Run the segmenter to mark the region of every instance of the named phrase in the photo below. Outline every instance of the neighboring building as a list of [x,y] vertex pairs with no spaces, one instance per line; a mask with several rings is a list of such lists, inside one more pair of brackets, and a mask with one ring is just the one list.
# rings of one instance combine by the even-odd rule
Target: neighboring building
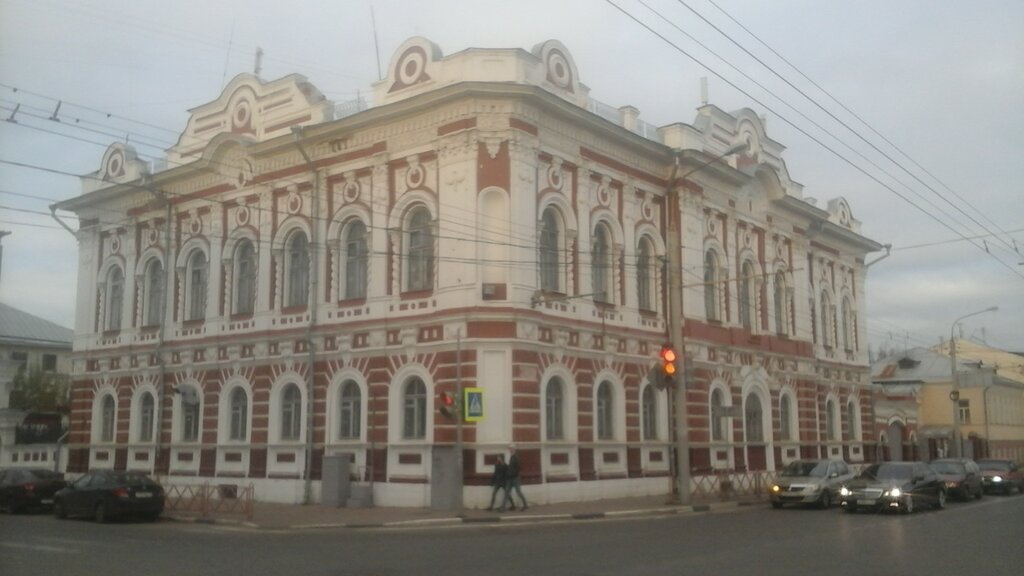
[[[890,426],[887,445],[893,446],[895,429],[902,427],[902,442],[909,446],[915,458],[930,459],[949,456],[954,453],[954,407],[951,362],[949,356],[924,348],[914,348],[901,355],[879,360],[872,367],[872,380],[884,390],[876,404],[876,415],[899,411],[888,421],[881,421],[883,426]],[[964,456],[973,458],[990,457],[1024,459],[1024,384],[998,375],[995,366],[960,356],[964,343],[958,341],[957,377],[959,394],[956,401]],[[891,460],[910,459],[905,448],[900,455],[890,451]],[[916,416],[916,430],[911,424]]]
[[[23,422],[27,412],[10,408],[9,399],[17,375],[33,366],[38,366],[44,371],[70,375],[73,331],[0,302],[0,467],[20,463],[20,450],[15,450],[16,427]],[[36,462],[48,461],[52,454],[47,451],[24,448]]]
[[[81,218],[70,470],[113,467],[151,471],[170,483],[252,481],[261,500],[316,500],[324,457],[350,454],[356,481],[371,483],[376,504],[427,506],[459,486],[452,469],[457,428],[436,410],[436,397],[461,385],[482,388],[484,419],[464,426],[464,497],[470,507],[485,501],[493,457],[517,443],[531,501],[544,502],[665,493],[672,445],[668,394],[646,380],[666,335],[665,219],[681,217],[690,461],[700,474],[769,472],[798,457],[874,458],[875,445],[864,319],[865,254],[881,247],[863,236],[844,199],[819,209],[787,172],[781,151],[755,112],[702,106],[694,123],[652,127],[630,106],[615,109],[591,100],[568,51],[556,40],[521,49],[470,49],[445,57],[433,43],[413,37],[397,50],[369,108],[363,103],[335,106],[300,75],[267,82],[246,73],[233,79],[217,100],[193,109],[185,131],[159,171],[136,158],[130,146],[113,144],[79,197],[58,204]],[[666,211],[666,186],[680,189],[681,205]],[[746,154],[713,161],[737,142],[749,144]]]

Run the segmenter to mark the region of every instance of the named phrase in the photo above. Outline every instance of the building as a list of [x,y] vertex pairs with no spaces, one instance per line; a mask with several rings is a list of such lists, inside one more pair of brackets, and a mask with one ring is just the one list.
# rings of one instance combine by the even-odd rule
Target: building
[[0,467],[14,466],[28,462],[38,466],[52,464],[53,450],[37,445],[16,446],[17,428],[25,419],[27,412],[10,408],[10,396],[17,375],[35,366],[46,372],[70,375],[73,331],[0,302]]
[[[914,348],[894,357],[881,359],[872,365],[872,380],[883,389],[875,409],[877,415],[888,414],[890,418],[881,420],[883,427],[879,441],[887,450],[885,456],[892,460],[941,458],[955,454],[952,372],[950,357],[932,349]],[[969,458],[991,457],[1024,460],[1024,383],[1004,376],[994,363],[990,364],[974,358],[999,356],[997,351],[958,340],[956,407],[963,441],[961,454]],[[1006,374],[1013,375],[1015,368],[1009,365]],[[897,436],[903,446],[897,451]],[[1012,359],[1015,355],[1003,353]]]
[[[301,75],[266,81],[245,73],[234,78],[216,100],[193,109],[185,131],[160,166],[147,165],[125,144],[112,144],[78,197],[58,204],[81,217],[71,471],[107,467],[149,470],[169,482],[252,482],[262,500],[316,501],[324,457],[351,457],[353,479],[370,488],[377,504],[425,506],[457,491],[470,507],[485,501],[492,460],[513,441],[520,451],[529,498],[548,502],[667,492],[673,444],[668,393],[647,378],[666,336],[666,188],[680,190],[682,274],[690,459],[695,475],[765,474],[798,457],[837,456],[858,462],[875,456],[864,319],[864,255],[881,247],[863,236],[846,200],[836,199],[819,208],[788,175],[782,152],[754,111],[701,106],[693,123],[651,127],[633,107],[613,108],[591,99],[569,51],[555,40],[531,49],[470,49],[446,56],[429,40],[416,37],[398,47],[385,78],[373,85],[373,102],[334,105]],[[481,388],[484,419],[460,427],[440,414],[436,398],[464,387]],[[460,430],[464,444],[462,475],[453,472]],[[724,155],[737,144],[746,144],[742,155]]]

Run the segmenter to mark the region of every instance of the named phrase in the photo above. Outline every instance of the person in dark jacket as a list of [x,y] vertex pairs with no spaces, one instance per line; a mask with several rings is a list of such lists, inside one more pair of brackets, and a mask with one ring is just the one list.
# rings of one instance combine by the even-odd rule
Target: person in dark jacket
[[495,503],[495,498],[499,491],[503,493],[501,502],[504,504],[507,493],[506,485],[508,466],[505,461],[504,454],[499,454],[494,465],[494,471],[491,482],[492,492],[490,503],[486,510],[492,511]]
[[515,502],[512,496],[512,490],[514,489],[522,503],[521,511],[528,508],[526,500],[521,489],[520,472],[520,462],[515,445],[509,445],[510,454],[506,479],[505,499],[499,511],[504,511],[507,503],[511,510],[515,510]]

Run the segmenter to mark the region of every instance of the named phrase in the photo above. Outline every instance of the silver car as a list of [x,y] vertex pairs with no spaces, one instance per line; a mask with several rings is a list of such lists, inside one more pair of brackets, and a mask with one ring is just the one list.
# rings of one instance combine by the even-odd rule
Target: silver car
[[843,484],[854,477],[854,473],[843,460],[799,460],[790,463],[783,469],[769,491],[772,508],[781,508],[786,503],[815,505],[826,510],[837,500],[838,491]]

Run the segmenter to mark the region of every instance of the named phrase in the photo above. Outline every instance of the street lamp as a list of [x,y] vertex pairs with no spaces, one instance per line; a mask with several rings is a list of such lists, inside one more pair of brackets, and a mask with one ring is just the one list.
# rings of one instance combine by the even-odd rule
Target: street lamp
[[683,359],[683,368],[676,379],[674,388],[669,387],[670,405],[675,406],[675,429],[676,473],[675,496],[680,504],[690,504],[690,468],[686,396],[685,344],[682,329],[682,281],[680,204],[676,182],[733,154],[746,151],[749,145],[744,142],[733,146],[679,176],[681,148],[673,150],[674,165],[666,189],[666,249],[668,253],[668,326],[668,340],[679,357]]
[[998,306],[993,306],[988,308],[961,316],[954,321],[951,327],[950,334],[951,380],[951,391],[949,396],[953,405],[953,432],[952,436],[953,446],[953,457],[958,458],[962,457],[962,444],[960,430],[959,391],[956,358],[956,346],[954,338],[954,332],[956,327],[959,322],[967,318],[989,312],[993,312],[998,310]]

